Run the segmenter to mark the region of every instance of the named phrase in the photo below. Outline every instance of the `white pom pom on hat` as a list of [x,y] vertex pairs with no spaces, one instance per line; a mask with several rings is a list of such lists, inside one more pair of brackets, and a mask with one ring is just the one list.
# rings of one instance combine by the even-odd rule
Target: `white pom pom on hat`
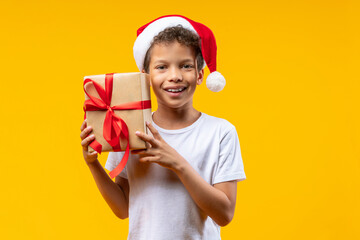
[[158,18],[137,29],[137,38],[134,44],[133,51],[135,60],[138,68],[141,72],[144,66],[143,65],[147,50],[150,48],[153,38],[166,28],[169,27],[180,25],[185,28],[194,32],[201,38],[201,50],[205,62],[204,67],[207,65],[209,69],[210,73],[206,80],[206,85],[208,89],[214,92],[218,92],[222,90],[226,83],[225,78],[220,73],[216,71],[216,60],[217,48],[215,38],[213,32],[206,26],[180,15],[167,15]]

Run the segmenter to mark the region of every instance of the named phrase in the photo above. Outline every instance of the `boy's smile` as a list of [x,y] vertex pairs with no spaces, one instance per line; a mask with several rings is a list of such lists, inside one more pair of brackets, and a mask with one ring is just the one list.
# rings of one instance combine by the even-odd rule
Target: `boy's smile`
[[203,77],[203,70],[198,72],[194,50],[190,47],[184,46],[176,41],[172,43],[163,43],[154,45],[151,51],[151,58],[149,66],[149,73],[151,77],[151,84],[157,99],[159,107],[182,108],[192,107],[192,98],[197,85],[201,84]]

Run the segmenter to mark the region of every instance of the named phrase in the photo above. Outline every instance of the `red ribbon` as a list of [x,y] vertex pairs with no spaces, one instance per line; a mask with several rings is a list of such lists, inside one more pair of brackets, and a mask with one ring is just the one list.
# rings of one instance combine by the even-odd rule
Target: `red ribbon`
[[[85,101],[84,105],[85,117],[86,115],[86,111],[94,111],[107,110],[106,114],[103,127],[103,136],[106,141],[111,145],[114,151],[121,151],[120,143],[120,139],[127,142],[125,153],[122,159],[116,168],[109,173],[110,177],[113,178],[119,174],[125,166],[127,162],[130,150],[129,147],[129,133],[128,128],[125,122],[119,116],[114,113],[114,110],[139,110],[144,109],[151,108],[151,100],[126,103],[114,106],[110,106],[111,102],[113,86],[113,77],[114,73],[110,73],[105,75],[105,90],[101,85],[94,81],[88,78],[84,82],[83,86],[86,94],[90,99]],[[86,91],[85,86],[88,82],[92,83],[95,88],[101,99],[96,97],[92,96]],[[90,145],[93,149],[99,153],[101,153],[102,149],[102,145],[95,140],[90,143]]]

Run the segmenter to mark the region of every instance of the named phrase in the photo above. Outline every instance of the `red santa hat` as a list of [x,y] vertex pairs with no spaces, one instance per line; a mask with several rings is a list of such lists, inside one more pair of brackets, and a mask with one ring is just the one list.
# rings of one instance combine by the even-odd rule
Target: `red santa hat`
[[153,38],[166,28],[180,25],[185,28],[194,32],[201,38],[201,50],[205,62],[204,67],[207,65],[209,69],[210,73],[206,80],[206,84],[209,89],[214,92],[222,91],[226,83],[225,78],[220,73],[216,71],[216,60],[217,48],[215,38],[213,32],[206,26],[180,15],[167,15],[158,18],[137,29],[137,38],[134,44],[133,51],[135,60],[138,68],[141,72],[144,68],[143,64],[147,50],[150,48]]

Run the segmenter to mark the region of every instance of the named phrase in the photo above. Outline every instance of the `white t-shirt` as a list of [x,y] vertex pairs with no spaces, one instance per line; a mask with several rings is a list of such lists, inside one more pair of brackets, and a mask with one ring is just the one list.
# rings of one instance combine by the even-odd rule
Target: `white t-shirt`
[[[220,228],[211,218],[207,216],[199,209],[182,183],[174,172],[157,164],[140,163],[137,155],[130,155],[128,162],[120,176],[128,179],[130,188],[129,205],[129,232],[128,239],[139,240],[197,239],[216,240],[220,239]],[[153,122],[153,126],[157,129],[164,140],[189,162],[194,169],[211,185],[222,182],[235,180],[240,181],[246,178],[244,170],[238,137],[235,127],[228,121],[202,113],[200,118],[191,125],[182,129],[168,130],[161,128]],[[105,167],[109,171],[113,170],[121,160],[124,152],[110,152]]]

